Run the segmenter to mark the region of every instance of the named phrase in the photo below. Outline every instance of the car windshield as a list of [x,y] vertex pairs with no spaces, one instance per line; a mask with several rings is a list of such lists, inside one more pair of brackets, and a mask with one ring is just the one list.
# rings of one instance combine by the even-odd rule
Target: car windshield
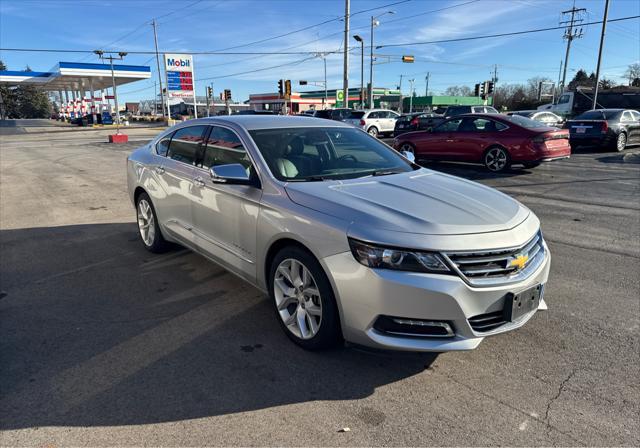
[[376,175],[392,174],[411,171],[417,169],[394,150],[358,129],[337,127],[301,127],[297,128],[269,129],[253,130],[249,132],[272,173],[278,179],[284,181],[316,181],[353,178]]
[[600,120],[605,119],[609,120],[622,113],[622,111],[616,110],[592,110],[583,113],[575,118],[575,120]]
[[531,129],[546,128],[549,126],[544,123],[537,121],[533,120],[529,118],[518,115],[513,115],[511,116],[504,116],[500,118],[502,118],[524,128]]

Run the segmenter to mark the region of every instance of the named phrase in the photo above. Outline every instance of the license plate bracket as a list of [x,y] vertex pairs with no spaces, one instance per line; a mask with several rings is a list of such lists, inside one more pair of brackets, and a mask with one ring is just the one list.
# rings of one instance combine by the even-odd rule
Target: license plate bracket
[[514,322],[520,319],[521,317],[538,308],[543,289],[542,283],[517,293],[508,293],[505,298],[504,315],[505,322]]

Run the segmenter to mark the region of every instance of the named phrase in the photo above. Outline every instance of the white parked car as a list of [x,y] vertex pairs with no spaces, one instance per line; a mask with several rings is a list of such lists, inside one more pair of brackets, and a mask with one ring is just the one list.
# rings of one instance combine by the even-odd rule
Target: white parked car
[[383,109],[374,109],[370,110],[358,110],[351,112],[351,115],[343,121],[354,126],[361,128],[371,135],[376,137],[380,134],[390,133],[394,133],[395,124],[400,115],[394,111]]

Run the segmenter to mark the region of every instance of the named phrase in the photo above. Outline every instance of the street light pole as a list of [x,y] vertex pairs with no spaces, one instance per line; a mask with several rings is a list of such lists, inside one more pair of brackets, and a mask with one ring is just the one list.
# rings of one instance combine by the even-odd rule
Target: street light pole
[[362,37],[358,35],[353,35],[354,39],[361,44],[361,75],[360,92],[359,99],[361,108],[364,108],[364,99],[365,95],[364,90],[364,41]]
[[413,99],[414,85],[415,79],[411,79],[409,80],[410,84],[410,108],[409,112],[410,114],[413,113]]
[[[116,116],[116,135],[120,135],[120,121],[119,108],[117,94],[115,78],[113,60],[123,60],[127,53],[125,52],[118,52],[119,58],[114,58],[113,55],[109,55],[108,58],[110,62],[111,75],[112,81],[112,87],[114,99]],[[94,53],[98,55],[100,59],[104,61],[104,52],[100,50],[95,50]]]
[[394,11],[387,11],[379,15],[371,17],[370,36],[370,70],[368,107],[371,109],[373,108],[373,78],[374,44],[374,27],[379,25],[379,23],[376,19],[386,14],[394,14]]
[[373,66],[374,32],[375,17],[373,16],[371,17],[370,40],[370,71],[368,95],[368,108],[371,109],[373,108]]

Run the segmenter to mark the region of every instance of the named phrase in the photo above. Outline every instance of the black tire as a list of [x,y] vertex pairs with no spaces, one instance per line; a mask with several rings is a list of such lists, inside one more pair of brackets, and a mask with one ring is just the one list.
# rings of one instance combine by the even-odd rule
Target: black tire
[[[494,146],[487,149],[483,155],[482,163],[489,171],[498,173],[499,172],[504,172],[509,170],[511,165],[511,159],[509,154],[507,150],[499,146]],[[494,162],[496,155],[501,162]]]
[[[322,267],[313,255],[301,248],[294,246],[284,248],[277,253],[270,266],[268,282],[269,286],[269,294],[276,317],[284,332],[294,343],[307,350],[322,350],[334,347],[342,341],[338,309],[332,287]],[[284,260],[293,259],[304,265],[311,274],[320,294],[322,315],[318,331],[313,337],[306,339],[299,337],[292,332],[285,323],[277,307],[275,279],[277,269]]]
[[622,152],[626,149],[627,141],[627,136],[624,132],[620,132],[618,135],[614,144],[614,150],[618,152]]
[[524,168],[530,169],[535,168],[541,165],[541,163],[539,162],[524,162],[523,164]]
[[[170,247],[169,243],[164,239],[159,226],[156,212],[152,202],[147,193],[141,193],[136,199],[136,214],[140,239],[146,249],[153,253],[163,253]],[[153,237],[145,241],[141,221],[148,221],[142,214],[141,205],[144,201],[149,206],[149,210],[153,217]]]
[[367,133],[373,137],[378,137],[379,133],[378,129],[374,126],[371,126],[367,131]]

